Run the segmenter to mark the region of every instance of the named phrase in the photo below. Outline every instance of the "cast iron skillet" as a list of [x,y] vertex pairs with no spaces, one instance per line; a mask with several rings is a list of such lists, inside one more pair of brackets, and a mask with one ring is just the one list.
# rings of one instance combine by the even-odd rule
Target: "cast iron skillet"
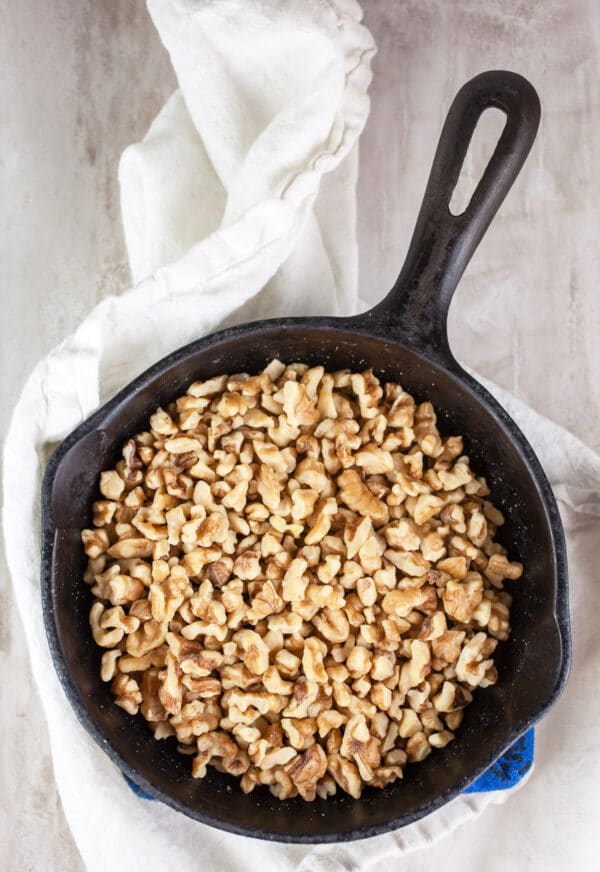
[[[495,71],[478,75],[459,91],[444,126],[408,256],[397,283],[385,299],[371,311],[355,317],[276,319],[228,329],[179,349],[146,371],[74,431],[60,446],[48,466],[43,488],[42,595],[48,641],[61,682],[80,722],[123,772],[155,797],[201,822],[248,836],[292,842],[327,842],[363,838],[406,825],[442,806],[472,782],[555,702],[567,679],[570,654],[565,543],[556,504],[539,462],[517,426],[481,385],[462,370],[447,345],[446,318],[453,291],[472,254],[519,171],[534,140],[539,120],[539,102],[532,85],[514,73]],[[224,372],[258,371],[274,357],[330,368],[373,369],[381,379],[398,381],[419,400],[433,401],[443,433],[467,436],[467,451],[476,470],[486,475],[495,500],[507,517],[502,538],[512,557],[525,563],[525,576],[509,588],[514,595],[511,638],[498,648],[499,683],[476,695],[453,744],[406,770],[404,780],[382,790],[366,789],[359,801],[340,792],[332,799],[307,804],[298,798],[280,803],[263,788],[246,796],[232,779],[212,770],[204,781],[190,778],[190,758],[180,756],[170,742],[154,742],[141,716],[133,719],[112,703],[108,687],[99,680],[100,651],[93,642],[88,624],[90,593],[81,580],[84,562],[79,530],[90,523],[90,510],[100,471],[114,464],[123,441],[145,426],[150,412],[184,392],[190,382]],[[477,120],[487,107],[497,107],[507,115],[505,130],[465,213],[451,216],[448,205]]]

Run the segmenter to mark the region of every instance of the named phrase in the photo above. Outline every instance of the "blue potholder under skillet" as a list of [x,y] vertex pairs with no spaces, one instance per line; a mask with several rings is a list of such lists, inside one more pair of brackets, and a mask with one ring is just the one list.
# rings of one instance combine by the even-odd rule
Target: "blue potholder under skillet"
[[[510,789],[516,785],[532,767],[534,751],[534,729],[531,728],[501,757],[478,779],[463,792],[468,793],[478,793]],[[124,777],[130,788],[141,798],[147,800],[155,800],[152,796],[141,788],[125,775]]]

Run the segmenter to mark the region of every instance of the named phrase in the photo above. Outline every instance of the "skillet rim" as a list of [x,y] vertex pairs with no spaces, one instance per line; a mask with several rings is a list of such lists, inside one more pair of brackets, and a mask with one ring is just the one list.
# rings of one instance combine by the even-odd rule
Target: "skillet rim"
[[[227,328],[194,341],[175,350],[142,372],[87,418],[61,442],[49,461],[44,474],[42,492],[41,596],[45,630],[54,666],[65,694],[80,723],[118,768],[144,790],[170,807],[193,819],[222,830],[244,836],[283,843],[320,844],[359,840],[398,829],[424,817],[452,800],[489,768],[504,752],[547,713],[561,694],[567,681],[571,662],[571,639],[568,598],[568,574],[565,538],[556,501],[546,476],[531,446],[515,422],[487,390],[458,364],[447,347],[440,351],[415,349],[392,319],[385,322],[367,312],[355,317],[307,317],[267,319]],[[211,345],[241,337],[250,341],[257,332],[303,328],[309,327],[326,331],[349,332],[401,347],[459,381],[475,399],[504,429],[523,459],[537,490],[553,545],[553,558],[556,594],[553,606],[553,617],[560,645],[557,680],[545,703],[532,715],[510,731],[506,739],[492,750],[483,763],[433,800],[380,824],[352,827],[316,837],[311,834],[287,834],[263,828],[237,826],[178,800],[156,787],[117,751],[89,714],[84,698],[68,669],[55,618],[54,552],[57,527],[52,514],[52,490],[61,462],[71,448],[91,432],[120,405],[129,400],[150,381],[199,351],[206,351]]]

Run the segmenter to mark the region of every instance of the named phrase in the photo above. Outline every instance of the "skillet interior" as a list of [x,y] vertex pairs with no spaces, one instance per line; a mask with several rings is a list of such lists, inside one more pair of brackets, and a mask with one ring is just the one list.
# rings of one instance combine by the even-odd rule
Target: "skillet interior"
[[[568,657],[565,554],[555,503],[540,467],[519,431],[479,385],[450,372],[399,343],[357,331],[350,320],[310,319],[265,322],[224,332],[182,349],[141,376],[71,435],[51,461],[44,484],[43,583],[44,610],[51,648],[65,690],[84,725],[124,772],[162,800],[193,817],[231,831],[285,841],[330,841],[364,837],[399,827],[434,810],[464,788],[536,720],[554,700],[565,682]],[[500,538],[515,559],[525,563],[524,579],[509,584],[514,597],[511,638],[498,648],[499,683],[475,696],[454,743],[417,766],[406,767],[404,780],[381,790],[366,789],[358,802],[340,793],[331,799],[307,804],[298,799],[279,802],[264,788],[245,797],[232,779],[213,770],[201,782],[190,778],[190,760],[177,754],[173,743],[154,741],[140,715],[133,720],[113,704],[109,690],[99,679],[100,651],[93,642],[87,621],[92,596],[81,580],[85,560],[78,532],[87,523],[100,472],[115,462],[121,442],[142,428],[157,405],[175,398],[191,381],[221,372],[259,371],[272,357],[324,365],[327,369],[372,367],[382,379],[398,381],[419,400],[432,400],[443,434],[463,433],[474,470],[486,476],[495,502],[508,518]]]

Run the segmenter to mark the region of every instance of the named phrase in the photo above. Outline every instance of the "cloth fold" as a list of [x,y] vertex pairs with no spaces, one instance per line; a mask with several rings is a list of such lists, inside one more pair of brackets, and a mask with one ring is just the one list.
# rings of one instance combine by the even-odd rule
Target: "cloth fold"
[[[261,870],[337,870],[392,865],[400,854],[435,840],[507,795],[494,793],[463,796],[411,827],[364,843],[321,847],[266,844],[205,828],[160,804],[143,802],[129,790],[120,773],[80,727],[57,681],[44,635],[39,590],[39,493],[43,467],[53,447],[103,401],[145,368],[175,348],[224,324],[283,314],[351,314],[358,308],[355,183],[357,174],[357,141],[369,113],[367,91],[374,45],[354,0],[278,0],[149,0],[149,11],[174,64],[180,87],[166,103],[143,140],[124,151],[120,167],[123,222],[135,288],[102,300],[75,332],[38,365],[27,382],[14,413],[4,451],[4,527],[9,568],[49,732],[55,774],[65,813],[87,869],[104,870],[117,861],[126,870],[174,867],[236,871],[260,865]],[[580,442],[492,385],[487,385],[525,431],[544,464],[557,493],[575,512],[600,513],[600,460]]]

